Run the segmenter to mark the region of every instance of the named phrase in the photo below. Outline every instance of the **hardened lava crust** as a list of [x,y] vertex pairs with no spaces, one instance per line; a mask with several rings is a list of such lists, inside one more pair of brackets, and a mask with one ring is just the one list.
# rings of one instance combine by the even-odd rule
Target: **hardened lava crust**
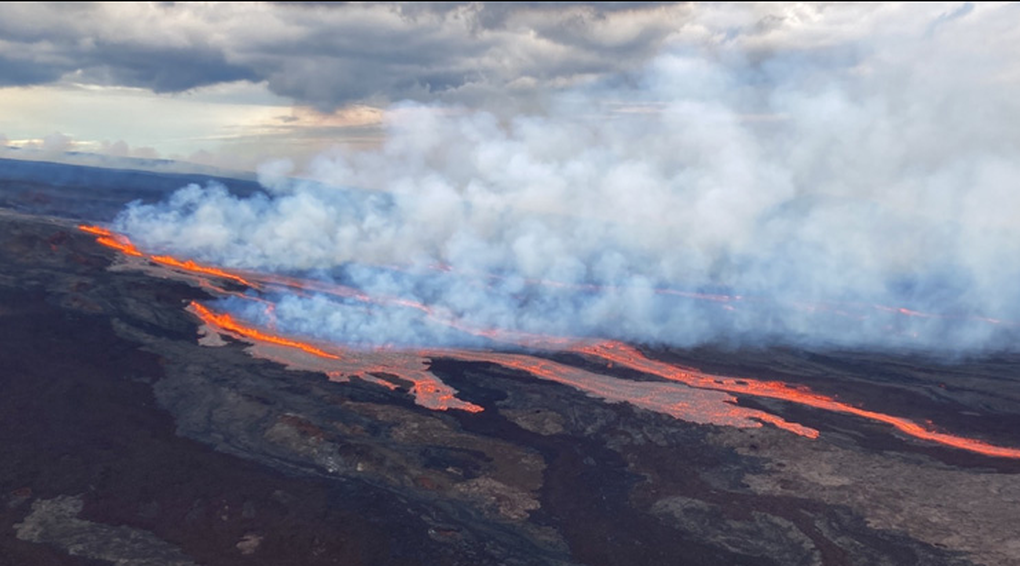
[[[818,432],[815,439],[768,424],[755,428],[691,422],[620,399],[609,400],[509,365],[435,355],[426,370],[456,390],[459,398],[483,410],[433,410],[416,403],[399,375],[380,374],[343,381],[251,355],[250,344],[228,333],[210,336],[188,304],[210,298],[207,291],[188,278],[160,275],[158,263],[148,270],[118,266],[119,255],[67,220],[4,209],[0,214],[0,492],[0,564],[504,564],[907,565],[1020,564],[1020,460],[988,456],[914,438],[884,423],[774,399],[736,394],[736,407],[780,416]],[[1020,357],[1005,354],[941,363],[916,354],[704,347],[692,350],[641,349],[650,358],[719,375],[777,380],[836,397],[850,405],[903,418],[997,446],[1018,447],[1015,432],[1020,424]],[[592,362],[574,354],[544,354],[548,362],[593,372]],[[622,370],[610,372],[618,380],[656,382],[654,375]]]

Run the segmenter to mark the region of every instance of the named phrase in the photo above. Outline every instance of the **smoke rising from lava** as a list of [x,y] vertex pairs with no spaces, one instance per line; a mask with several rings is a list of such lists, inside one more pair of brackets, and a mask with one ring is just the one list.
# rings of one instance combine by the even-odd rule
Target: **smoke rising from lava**
[[[966,14],[934,23],[922,33],[891,35],[829,49],[752,51],[720,43],[709,49],[678,49],[662,54],[642,73],[554,97],[543,112],[514,116],[457,107],[403,104],[388,110],[388,141],[379,150],[321,155],[295,181],[287,164],[269,163],[261,173],[268,193],[241,199],[216,186],[183,188],[164,203],[130,205],[115,224],[141,246],[232,268],[309,272],[359,288],[371,296],[399,297],[432,307],[434,317],[483,328],[685,345],[709,342],[822,344],[849,347],[908,347],[955,352],[1005,347],[1020,316],[1020,185],[1020,77],[1012,69],[1011,32]],[[280,298],[271,321],[283,330],[365,344],[475,345],[479,338],[451,330],[412,308],[357,303],[329,296],[289,294]],[[249,319],[265,318],[250,302],[237,301],[236,314]],[[986,41],[960,44],[985,32]]]

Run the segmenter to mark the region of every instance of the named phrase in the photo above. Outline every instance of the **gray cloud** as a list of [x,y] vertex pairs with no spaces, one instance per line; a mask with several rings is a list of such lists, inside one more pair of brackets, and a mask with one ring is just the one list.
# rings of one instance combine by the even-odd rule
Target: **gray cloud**
[[146,88],[158,92],[177,92],[228,81],[266,81],[271,91],[326,110],[358,100],[474,100],[510,89],[516,98],[641,66],[680,26],[689,8],[673,5],[620,6],[616,5],[384,4],[299,5],[100,5],[32,4],[0,7],[0,85],[44,84],[59,80]]
[[223,53],[199,46],[167,47],[140,45],[125,45],[112,42],[96,41],[90,57],[84,61],[85,65],[77,75],[76,80],[92,83],[122,85],[146,88],[158,93],[169,92],[178,92],[219,82],[230,82],[243,80],[256,81],[261,77],[248,66],[228,63]]
[[4,56],[0,56],[0,86],[16,86],[30,84],[48,83],[58,80],[64,74],[65,70],[53,67],[41,66],[34,61]]
[[[465,4],[82,4],[0,4],[0,85],[46,84],[59,81],[139,87],[159,92],[179,92],[230,81],[264,82],[273,92],[326,111],[358,101],[380,104],[406,99],[514,109],[540,109],[542,96],[586,84],[632,82],[662,49],[707,49],[716,56],[738,56],[766,62],[794,51],[819,59],[831,54],[853,54],[863,38],[892,37],[907,28],[919,34],[952,33],[975,15],[969,7],[881,5],[798,5],[578,4],[572,3],[530,4],[479,3]],[[1006,22],[1015,21],[1015,9],[998,8]],[[918,20],[928,27],[916,29]]]

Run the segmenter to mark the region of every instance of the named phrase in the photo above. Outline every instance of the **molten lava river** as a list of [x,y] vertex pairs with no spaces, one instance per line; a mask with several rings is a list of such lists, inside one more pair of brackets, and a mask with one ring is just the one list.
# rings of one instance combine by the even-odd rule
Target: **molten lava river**
[[[292,368],[322,372],[335,382],[357,379],[411,395],[417,404],[432,410],[482,412],[484,408],[458,396],[458,392],[429,371],[433,357],[492,364],[526,373],[534,378],[563,384],[610,403],[624,403],[690,422],[748,428],[770,425],[807,438],[818,438],[819,431],[768,412],[738,405],[738,397],[769,398],[821,410],[846,414],[886,425],[916,439],[993,457],[1020,459],[1020,449],[1000,446],[939,431],[904,418],[855,406],[801,387],[778,382],[714,375],[652,359],[626,343],[608,340],[578,340],[477,328],[437,314],[429,306],[397,297],[374,297],[354,288],[313,280],[221,269],[166,255],[152,255],[138,249],[127,237],[98,226],[81,225],[78,229],[95,236],[98,243],[121,252],[125,264],[141,269],[159,269],[187,279],[216,296],[261,303],[270,314],[274,306],[262,293],[274,290],[306,295],[322,294],[376,306],[414,309],[434,321],[486,339],[505,348],[473,349],[433,348],[429,349],[359,348],[281,334],[269,327],[261,327],[194,301],[186,308],[202,322],[203,344],[223,343],[219,336],[227,336],[249,343],[251,355],[281,362]],[[708,295],[661,289],[663,294],[680,294],[688,298],[716,302],[726,309],[746,299],[740,296]],[[543,357],[553,353],[569,353],[584,359],[586,370]],[[646,382],[613,377],[614,370],[624,368],[650,377]],[[903,316],[939,316],[871,304],[869,308],[894,312]],[[800,305],[804,308],[840,313],[837,307]],[[243,288],[245,293],[224,287]]]

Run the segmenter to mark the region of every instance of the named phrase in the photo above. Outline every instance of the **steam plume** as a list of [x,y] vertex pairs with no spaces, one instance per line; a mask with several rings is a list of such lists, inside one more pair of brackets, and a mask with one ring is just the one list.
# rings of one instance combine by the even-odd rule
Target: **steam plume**
[[[233,267],[283,271],[309,271],[359,287],[372,296],[400,297],[430,305],[444,317],[475,326],[686,345],[710,341],[803,343],[871,347],[915,347],[957,352],[1007,346],[1012,326],[1001,321],[1020,321],[1020,223],[1020,132],[1020,94],[1001,27],[975,17],[976,10],[945,15],[914,36],[883,36],[830,49],[753,51],[744,47],[680,48],[664,53],[639,75],[558,96],[540,113],[506,117],[495,111],[407,104],[389,109],[387,143],[377,151],[325,154],[312,162],[301,181],[286,179],[276,162],[262,171],[267,194],[240,198],[217,186],[187,186],[163,204],[132,204],[116,224],[142,246]],[[350,342],[450,345],[478,341],[406,309],[358,306],[323,296],[281,296],[275,314],[279,327]],[[991,39],[962,48],[959,39],[983,34]],[[250,319],[266,315],[235,304]]]

